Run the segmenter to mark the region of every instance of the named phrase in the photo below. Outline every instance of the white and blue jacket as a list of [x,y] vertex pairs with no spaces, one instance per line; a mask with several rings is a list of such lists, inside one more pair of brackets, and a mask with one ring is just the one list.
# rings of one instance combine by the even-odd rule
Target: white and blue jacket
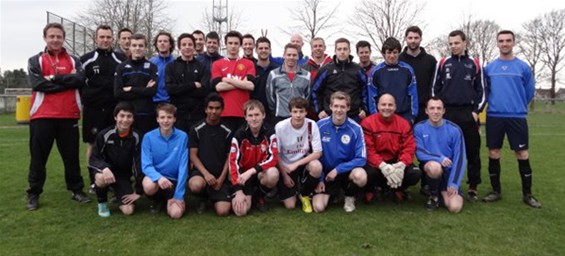
[[320,180],[324,180],[326,174],[333,170],[335,168],[338,174],[347,173],[357,167],[364,167],[366,163],[366,149],[362,130],[361,126],[349,117],[342,125],[336,126],[332,121],[332,115],[318,121],[317,124],[319,128],[322,145],[322,150],[323,154],[320,160],[323,167],[323,173]]

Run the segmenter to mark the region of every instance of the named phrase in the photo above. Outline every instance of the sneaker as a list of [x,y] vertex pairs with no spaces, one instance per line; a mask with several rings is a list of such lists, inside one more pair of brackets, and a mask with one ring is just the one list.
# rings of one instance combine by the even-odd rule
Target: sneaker
[[33,194],[29,194],[28,192],[27,197],[28,202],[27,205],[27,209],[31,211],[36,210],[39,208],[39,202],[38,204],[39,196],[40,195]]
[[313,210],[311,202],[311,198],[309,196],[305,196],[299,195],[299,198],[302,204],[302,210],[306,213],[312,213]]
[[95,185],[96,184],[91,184],[89,188],[89,194],[96,194]]
[[528,194],[523,197],[523,202],[531,207],[536,208],[541,208],[541,203],[530,194]]
[[91,201],[91,200],[85,193],[81,191],[78,191],[73,193],[71,199],[77,201],[81,203],[87,203]]
[[467,200],[470,202],[478,202],[479,200],[478,194],[476,190],[470,189],[469,188],[467,195]]
[[501,200],[502,198],[500,193],[496,191],[491,191],[484,197],[483,197],[482,201],[485,202],[495,202]]
[[429,185],[425,185],[421,187],[420,190],[420,194],[424,196],[428,196],[428,198],[431,194],[429,187]]
[[265,197],[259,196],[256,200],[256,205],[257,209],[261,212],[265,212],[269,209],[268,208],[266,204],[266,200]]
[[111,214],[107,203],[98,203],[98,215],[101,217],[106,218],[110,216]]
[[426,207],[429,211],[433,211],[438,209],[439,207],[439,202],[438,197],[430,196],[427,202],[426,203]]
[[403,202],[410,199],[411,197],[407,191],[403,190],[396,190],[393,194],[393,200],[398,203]]
[[346,196],[345,199],[344,207],[343,207],[346,212],[353,212],[355,209],[355,197],[350,196]]
[[159,202],[155,200],[153,200],[150,206],[150,213],[153,214],[157,214],[161,211],[162,207],[162,204]]

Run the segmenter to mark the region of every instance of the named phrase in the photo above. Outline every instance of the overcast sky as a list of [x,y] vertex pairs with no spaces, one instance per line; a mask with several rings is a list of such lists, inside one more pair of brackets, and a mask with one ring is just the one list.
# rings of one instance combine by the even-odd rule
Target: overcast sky
[[[40,0],[0,0],[0,67],[3,71],[18,68],[26,68],[28,58],[43,49],[42,29],[46,22],[46,11],[51,12],[69,19],[73,19],[90,4],[88,0],[56,0],[52,1]],[[532,19],[539,15],[564,6],[562,2],[553,0],[443,0],[428,0],[422,16],[426,24],[424,31],[424,44],[436,36],[445,35],[464,19],[463,17],[471,15],[476,19],[490,19],[495,21],[503,28],[508,29],[519,30],[522,23]],[[288,42],[288,35],[282,33],[281,28],[294,24],[289,16],[288,7],[301,4],[301,0],[291,0],[287,1],[273,0],[252,1],[248,0],[229,0],[230,7],[235,5],[235,10],[242,13],[243,22],[239,30],[243,33],[251,33],[258,37],[262,29],[268,29],[268,36],[273,43],[273,55],[278,56],[282,55],[282,46]],[[168,0],[169,6],[168,13],[176,21],[173,33],[176,38],[181,32],[188,32],[201,27],[200,22],[203,8],[212,5],[212,0]],[[358,0],[323,0],[330,6],[341,3],[337,19],[344,25],[340,26],[337,33],[326,43],[333,46],[331,42],[336,37],[347,36],[354,42],[363,38],[354,38],[345,32],[352,30],[344,24],[348,17],[353,15],[353,7]],[[309,47],[305,45],[304,50],[307,55],[310,51]],[[333,49],[328,47],[328,54],[332,53]],[[374,49],[372,54],[378,54]]]

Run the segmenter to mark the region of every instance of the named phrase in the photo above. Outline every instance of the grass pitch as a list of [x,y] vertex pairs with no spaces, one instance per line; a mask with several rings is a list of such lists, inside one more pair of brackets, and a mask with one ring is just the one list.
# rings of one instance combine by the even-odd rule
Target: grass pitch
[[[327,212],[320,214],[305,214],[299,209],[287,210],[274,200],[269,202],[271,209],[268,213],[253,212],[247,217],[239,218],[232,216],[224,218],[216,217],[211,210],[201,215],[195,213],[195,202],[189,197],[187,214],[180,221],[173,221],[163,214],[151,215],[148,211],[148,202],[144,198],[139,202],[135,216],[126,217],[119,213],[116,205],[111,205],[112,217],[105,219],[98,217],[95,202],[81,204],[70,200],[70,192],[65,190],[61,160],[54,146],[47,167],[47,181],[40,199],[40,209],[33,212],[26,211],[25,193],[29,161],[28,130],[26,125],[15,125],[14,115],[0,115],[0,255],[260,255],[562,255],[565,250],[565,210],[563,204],[565,177],[563,170],[565,155],[565,114],[561,111],[536,111],[529,116],[530,132],[530,155],[533,171],[533,192],[543,205],[542,209],[532,209],[521,202],[521,187],[516,161],[506,142],[502,155],[502,174],[503,201],[491,204],[466,202],[460,215],[449,214],[444,208],[434,212],[427,212],[424,207],[425,198],[417,193],[417,187],[411,188],[412,200],[401,204],[385,201],[367,205],[357,201],[357,211],[348,214],[344,212],[341,204],[330,206]],[[483,134],[482,171],[483,184],[478,188],[481,196],[490,191],[485,143]],[[87,174],[83,158],[83,176]]]

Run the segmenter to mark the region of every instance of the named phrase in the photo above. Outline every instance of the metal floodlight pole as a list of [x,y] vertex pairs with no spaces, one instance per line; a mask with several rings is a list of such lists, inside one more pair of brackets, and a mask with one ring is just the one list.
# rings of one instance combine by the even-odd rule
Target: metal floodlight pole
[[224,31],[223,26],[224,22],[225,24],[226,29],[226,33],[228,29],[228,0],[213,0],[213,5],[212,14],[213,22],[218,24],[217,25],[218,34],[220,37],[220,41],[222,40]]

